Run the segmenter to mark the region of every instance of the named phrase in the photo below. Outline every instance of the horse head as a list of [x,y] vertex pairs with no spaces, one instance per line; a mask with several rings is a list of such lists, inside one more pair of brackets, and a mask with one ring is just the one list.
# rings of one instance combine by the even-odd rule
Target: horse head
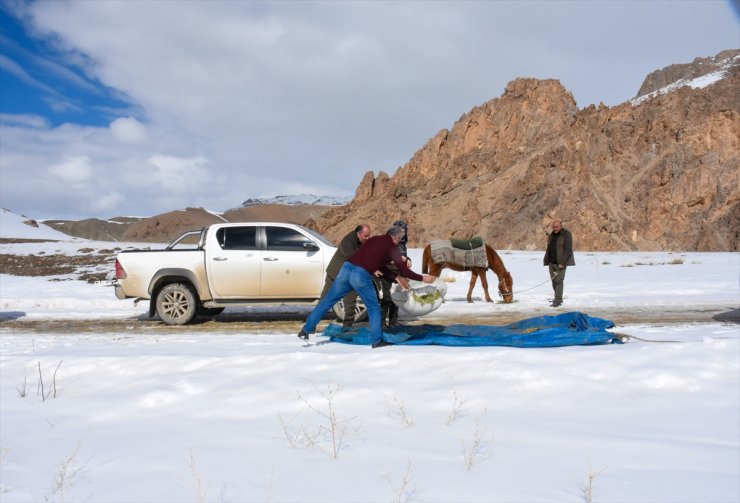
[[499,294],[503,299],[504,303],[509,303],[513,302],[513,280],[510,273],[506,271],[501,275],[498,286],[499,290]]

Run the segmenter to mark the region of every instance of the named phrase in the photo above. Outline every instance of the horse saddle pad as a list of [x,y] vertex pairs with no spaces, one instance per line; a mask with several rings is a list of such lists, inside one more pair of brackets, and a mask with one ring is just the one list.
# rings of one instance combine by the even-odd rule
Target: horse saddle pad
[[478,267],[487,268],[488,266],[485,244],[473,249],[461,249],[453,247],[451,240],[435,240],[430,242],[432,261],[437,264],[443,262],[454,263],[464,267]]
[[472,237],[474,238],[464,240],[462,239],[450,239],[451,247],[459,249],[470,250],[482,247],[484,246],[483,238],[479,236]]

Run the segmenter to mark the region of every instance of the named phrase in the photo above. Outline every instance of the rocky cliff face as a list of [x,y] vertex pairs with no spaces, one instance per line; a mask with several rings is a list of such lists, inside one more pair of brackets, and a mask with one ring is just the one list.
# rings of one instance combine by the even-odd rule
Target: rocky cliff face
[[[632,106],[629,102],[615,107],[591,106],[579,111],[571,94],[556,80],[517,79],[508,85],[503,95],[469,111],[449,130],[439,131],[395,175],[366,173],[349,205],[331,209],[315,222],[317,228],[335,241],[360,222],[370,223],[375,232],[383,232],[394,219],[405,218],[410,222],[410,246],[422,246],[434,239],[480,235],[497,249],[543,249],[548,223],[558,216],[573,233],[577,250],[681,250],[685,251],[740,250],[739,133],[740,120],[739,67],[735,63],[728,68],[724,78],[704,88],[683,87]],[[657,76],[647,88],[659,85]]]
[[636,97],[643,96],[661,89],[683,79],[694,79],[711,73],[721,69],[725,66],[725,63],[730,61],[740,54],[740,50],[727,50],[721,52],[714,57],[696,58],[692,63],[684,64],[674,64],[659,70],[654,71],[647,76],[640,88]]

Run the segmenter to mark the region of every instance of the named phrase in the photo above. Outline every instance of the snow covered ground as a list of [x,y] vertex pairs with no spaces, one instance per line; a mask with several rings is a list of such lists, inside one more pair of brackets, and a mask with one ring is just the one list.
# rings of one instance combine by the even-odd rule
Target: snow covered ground
[[[725,319],[740,307],[740,254],[727,253],[576,253],[577,266],[567,269],[565,306],[556,310],[546,306],[551,293],[540,252],[501,251],[501,257],[514,278],[515,303],[485,303],[478,284],[473,305],[465,302],[469,275],[445,272],[450,284],[445,305],[419,322],[471,321],[480,324],[573,310],[630,320],[629,313],[641,313],[643,321],[621,323],[613,330],[639,338],[622,345],[543,349],[419,347],[372,348],[331,343],[304,348],[296,337],[301,321],[276,324],[242,333],[217,320],[185,328],[141,327],[147,306],[116,300],[110,287],[61,278],[0,276],[0,501],[181,502],[305,502],[740,502],[740,324]],[[2,243],[1,254],[77,253],[82,246],[104,248],[112,244],[74,240],[43,227],[26,229],[5,214],[0,224],[0,237],[64,239],[58,242]],[[80,330],[81,320],[123,320],[118,329]],[[418,271],[420,249],[411,254]],[[658,316],[669,310],[679,321]],[[309,312],[299,309],[295,321]],[[248,321],[250,309],[240,313]]]

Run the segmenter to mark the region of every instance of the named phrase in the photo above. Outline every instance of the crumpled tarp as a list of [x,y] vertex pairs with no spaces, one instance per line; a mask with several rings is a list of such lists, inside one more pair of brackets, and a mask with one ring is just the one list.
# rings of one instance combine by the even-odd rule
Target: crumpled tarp
[[[558,315],[536,317],[501,326],[456,324],[448,326],[427,324],[402,326],[384,330],[383,339],[387,342],[399,345],[486,346],[531,347],[555,347],[575,345],[597,345],[623,342],[618,335],[606,330],[615,326],[611,320],[592,317],[580,312],[570,312]],[[343,331],[341,325],[331,324],[323,330],[323,335],[330,337],[330,341],[352,344],[367,345],[372,341],[369,328],[359,327]]]

